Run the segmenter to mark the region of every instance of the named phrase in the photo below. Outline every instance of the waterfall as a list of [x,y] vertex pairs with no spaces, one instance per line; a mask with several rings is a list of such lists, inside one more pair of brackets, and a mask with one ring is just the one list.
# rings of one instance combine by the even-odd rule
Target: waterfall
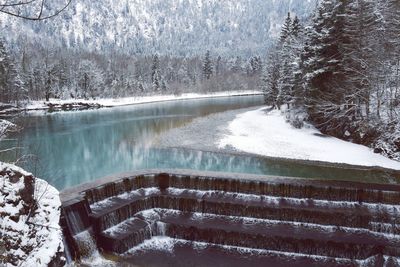
[[166,236],[166,231],[167,227],[166,223],[158,221],[156,223],[156,230],[154,236]]
[[69,205],[65,205],[62,211],[61,224],[63,229],[64,239],[65,254],[68,263],[79,258],[89,257],[93,254],[98,254],[97,247],[94,240],[92,236],[92,230],[89,218],[89,214],[91,211],[87,201],[84,199],[79,199],[73,202]]
[[70,250],[66,251],[67,260],[74,259],[94,267],[99,260],[104,267],[104,261],[97,247],[102,251],[119,255],[123,254],[153,237],[161,236],[208,243],[254,249],[260,249],[320,256],[362,260],[377,254],[395,256],[400,255],[400,249],[396,246],[398,238],[389,234],[399,234],[398,222],[399,214],[396,206],[391,206],[400,202],[400,189],[373,184],[355,185],[339,182],[296,180],[289,178],[263,179],[217,176],[213,172],[208,176],[189,173],[177,174],[160,173],[156,175],[148,174],[130,177],[87,190],[85,196],[63,206],[63,227]]
[[115,263],[111,261],[105,259],[100,253],[97,246],[92,234],[92,229],[90,228],[87,230],[85,230],[80,233],[75,235],[74,239],[79,249],[80,257],[80,263],[90,266],[109,267],[115,266]]
[[79,249],[82,259],[89,259],[94,258],[100,256],[95,242],[90,231],[91,230],[86,230],[76,235],[75,234],[74,239]]
[[63,208],[63,216],[67,225],[71,235],[74,235],[79,233],[89,228],[90,224],[89,215],[91,212],[91,210],[87,201],[88,200],[82,199],[78,199],[77,201]]
[[66,219],[69,226],[69,228],[72,234],[76,234],[81,232],[82,231],[86,228],[82,219],[80,215],[79,211],[74,210],[70,210],[67,214]]
[[62,237],[64,248],[64,252],[66,260],[66,263],[69,264],[73,262],[73,260],[69,246],[63,235]]

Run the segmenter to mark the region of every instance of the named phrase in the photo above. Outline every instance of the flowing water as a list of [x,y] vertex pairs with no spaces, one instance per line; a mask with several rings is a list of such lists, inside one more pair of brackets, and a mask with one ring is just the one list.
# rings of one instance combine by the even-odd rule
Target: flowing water
[[24,154],[24,161],[20,165],[49,182],[60,190],[115,173],[144,169],[161,168],[181,168],[203,170],[237,172],[306,177],[318,177],[332,179],[345,179],[382,182],[393,182],[393,177],[389,174],[373,171],[366,171],[333,167],[324,167],[301,163],[255,157],[241,156],[190,150],[158,148],[152,145],[155,139],[170,129],[190,123],[194,118],[205,116],[213,113],[262,105],[263,96],[243,96],[238,97],[215,98],[155,103],[77,112],[62,112],[51,114],[29,114],[18,119],[17,123],[24,127],[23,131],[18,134],[0,142],[0,148],[15,146],[23,148],[19,153],[0,154],[0,160],[14,160]]

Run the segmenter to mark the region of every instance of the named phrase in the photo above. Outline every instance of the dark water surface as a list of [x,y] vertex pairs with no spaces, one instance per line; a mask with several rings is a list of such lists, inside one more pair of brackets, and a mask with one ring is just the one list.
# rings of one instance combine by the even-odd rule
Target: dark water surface
[[162,149],[152,146],[153,141],[167,130],[187,124],[195,118],[218,112],[261,105],[263,101],[263,96],[242,96],[236,97],[215,98],[155,103],[77,112],[63,112],[51,114],[33,114],[22,117],[17,123],[25,128],[21,133],[0,143],[1,148],[13,146],[24,147],[18,155],[14,153],[0,155],[0,160],[13,160],[23,154],[28,160],[20,165],[40,177],[48,181],[59,189],[63,189],[115,173],[152,168],[179,168],[218,171],[239,172],[303,177],[382,182],[386,183],[395,181],[392,174],[376,171],[370,171],[316,166],[308,164],[261,158],[179,149]]

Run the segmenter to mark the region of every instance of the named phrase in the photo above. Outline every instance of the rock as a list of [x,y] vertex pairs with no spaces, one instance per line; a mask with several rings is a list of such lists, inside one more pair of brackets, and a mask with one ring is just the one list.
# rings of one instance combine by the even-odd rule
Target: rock
[[[62,233],[59,226],[60,214],[59,209],[61,205],[58,191],[44,181],[34,177],[16,166],[0,162],[0,224],[2,228],[0,242],[0,262],[8,266],[64,266],[63,253]],[[35,198],[35,194],[41,197]]]

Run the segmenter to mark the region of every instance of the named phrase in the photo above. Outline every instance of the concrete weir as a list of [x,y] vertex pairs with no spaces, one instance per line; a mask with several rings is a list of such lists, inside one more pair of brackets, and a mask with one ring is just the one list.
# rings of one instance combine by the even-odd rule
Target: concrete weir
[[[400,185],[390,185],[277,177],[224,173],[200,172],[185,170],[151,170],[108,177],[61,192],[62,206],[61,224],[71,260],[93,256],[93,250],[115,255],[123,262],[142,263],[139,258],[150,260],[152,266],[168,266],[158,252],[158,258],[129,253],[136,247],[157,237],[165,237],[182,242],[188,247],[197,242],[210,247],[216,257],[238,258],[235,264],[249,263],[256,266],[399,266],[400,250]],[[201,257],[206,262],[207,257]]]

